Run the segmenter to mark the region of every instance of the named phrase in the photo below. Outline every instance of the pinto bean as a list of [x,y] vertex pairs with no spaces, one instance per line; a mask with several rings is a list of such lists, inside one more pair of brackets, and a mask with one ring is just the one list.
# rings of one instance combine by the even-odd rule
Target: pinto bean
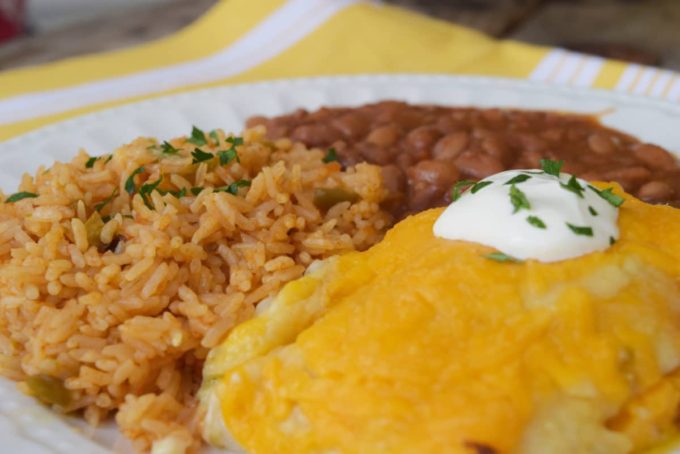
[[667,200],[673,196],[673,189],[666,183],[662,181],[651,181],[641,186],[637,194],[640,199],[649,202],[655,202]]
[[652,169],[661,169],[673,167],[676,163],[676,159],[668,152],[661,147],[651,144],[640,144],[633,147],[632,150],[634,156]]
[[367,142],[371,143],[377,146],[385,147],[393,145],[399,138],[401,134],[400,129],[395,125],[385,125],[372,130],[366,138]]
[[566,130],[567,139],[570,141],[574,141],[587,140],[589,133],[587,130],[581,127],[573,127]]
[[267,127],[266,137],[270,139],[274,139],[284,137],[292,137],[291,133],[290,128],[284,125],[273,125]]
[[407,105],[405,103],[398,101],[383,101],[373,105],[374,120],[377,124],[381,124],[393,122],[396,120]]
[[342,138],[339,131],[327,124],[307,124],[296,127],[293,131],[291,137],[295,141],[299,141],[311,146],[324,146],[324,144],[331,143]]
[[425,151],[429,152],[441,136],[441,132],[434,127],[428,126],[423,126],[413,130],[408,134],[406,139],[408,144],[414,149],[418,150],[420,152]]
[[518,164],[520,168],[540,168],[540,162],[545,156],[543,152],[532,150],[528,150],[521,154],[519,159]]
[[481,144],[484,151],[490,156],[494,157],[504,164],[504,166],[508,166],[514,161],[514,153],[508,143],[500,138],[495,136],[491,136],[484,139]]
[[251,128],[260,125],[266,125],[270,122],[269,121],[266,117],[262,116],[254,116],[247,119],[246,124],[246,128]]
[[371,143],[364,143],[366,142],[357,144],[358,149],[367,162],[375,164],[384,165],[391,164],[393,157],[393,153],[389,149],[375,145]]
[[362,155],[361,151],[354,147],[347,147],[342,151],[338,150],[338,155],[340,159],[340,163],[345,167],[349,167],[366,161],[366,158]]
[[461,154],[454,162],[463,175],[477,179],[481,179],[499,172],[503,171],[505,168],[499,159],[483,153],[477,153],[468,151]]
[[546,141],[534,134],[529,134],[525,133],[516,136],[516,140],[521,152],[538,153],[542,153],[546,149],[547,145]]
[[617,150],[611,139],[604,134],[596,133],[590,135],[587,140],[588,145],[591,150],[595,153],[602,155],[608,155],[613,153]]
[[490,124],[499,125],[505,120],[505,114],[503,110],[495,108],[497,109],[488,109],[483,111],[482,116],[483,119]]
[[459,179],[459,171],[453,163],[449,163],[433,160],[424,160],[407,170],[407,174],[409,178],[409,184],[413,186],[414,184],[425,183],[431,184],[437,186],[442,186],[446,189]]
[[347,139],[357,139],[364,136],[368,132],[369,124],[363,117],[356,113],[348,113],[332,120],[331,124],[344,135]]
[[435,126],[441,133],[446,134],[461,130],[461,123],[450,116],[446,115],[441,115],[435,123]]
[[634,167],[622,168],[610,170],[606,172],[602,175],[603,179],[608,180],[616,181],[623,187],[626,192],[634,192],[636,188],[647,181],[651,176],[651,172],[643,166],[636,166]]
[[382,167],[381,171],[383,178],[383,183],[389,194],[401,193],[405,191],[406,187],[406,177],[403,171],[396,165],[392,164],[387,165]]
[[446,193],[459,178],[459,171],[453,163],[433,160],[423,160],[407,170],[408,183],[409,187],[409,208],[412,210],[421,210],[427,207],[439,205],[443,204],[444,198]]
[[433,159],[442,160],[446,161],[455,159],[460,153],[466,149],[470,141],[468,132],[460,131],[451,133],[438,140],[433,149]]
[[413,156],[407,153],[397,153],[396,158],[395,160],[397,165],[402,169],[405,170],[412,166],[414,162],[418,162],[413,158]]
[[417,128],[426,123],[425,118],[422,112],[408,109],[404,109],[399,112],[396,116],[394,120],[395,122],[405,128],[409,129],[413,129]]
[[543,138],[549,141],[555,142],[559,142],[563,140],[566,134],[566,130],[557,128],[553,128],[545,130],[540,134]]

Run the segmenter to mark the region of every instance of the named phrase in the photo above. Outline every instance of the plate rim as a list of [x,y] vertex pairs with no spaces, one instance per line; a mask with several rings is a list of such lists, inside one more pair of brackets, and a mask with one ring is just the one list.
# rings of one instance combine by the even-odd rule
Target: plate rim
[[122,104],[79,115],[39,127],[0,142],[0,152],[19,146],[25,147],[38,140],[44,135],[56,132],[58,129],[72,127],[82,122],[92,121],[115,113],[122,114],[142,109],[149,105],[160,103],[170,103],[190,97],[206,97],[216,92],[229,91],[251,90],[259,88],[275,88],[288,85],[299,86],[325,86],[337,83],[365,83],[386,81],[407,82],[447,82],[465,86],[494,87],[563,95],[594,96],[603,101],[612,101],[618,104],[636,107],[651,108],[667,114],[680,116],[680,104],[663,98],[656,98],[642,94],[637,94],[609,89],[575,86],[518,78],[437,73],[369,73],[356,74],[291,78],[280,78],[191,89],[175,93],[159,95],[140,100],[126,102]]

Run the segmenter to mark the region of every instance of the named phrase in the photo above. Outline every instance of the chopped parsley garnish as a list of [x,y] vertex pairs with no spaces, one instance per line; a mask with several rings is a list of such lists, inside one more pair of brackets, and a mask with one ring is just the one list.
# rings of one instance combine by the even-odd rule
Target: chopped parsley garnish
[[195,126],[192,126],[191,136],[188,140],[188,142],[198,146],[203,146],[207,144],[205,133],[200,129]]
[[510,255],[509,255],[499,251],[497,252],[490,253],[484,256],[485,258],[499,262],[508,262],[519,263],[522,261]]
[[335,148],[331,147],[329,148],[328,148],[325,155],[322,160],[324,163],[337,162],[338,160],[337,152]]
[[104,162],[105,164],[109,162],[113,157],[113,155],[107,155],[109,156],[103,155],[105,156],[94,156],[89,158],[86,162],[85,167],[89,169],[89,168],[93,168],[94,165],[96,161],[105,157],[107,158]]
[[100,157],[94,156],[92,157],[90,157],[86,162],[85,167],[89,169],[89,168],[93,168],[93,167],[95,163]]
[[615,244],[616,243],[616,239],[612,236],[609,237],[609,242],[610,246]]
[[142,185],[139,191],[140,195],[147,195],[149,194],[158,187],[162,180],[162,175],[159,179],[154,182],[150,183],[146,183]]
[[510,189],[509,193],[511,202],[514,208],[513,213],[516,213],[522,209],[531,209],[531,206],[525,194],[513,184]]
[[242,179],[234,182],[227,186],[219,187],[214,189],[214,192],[227,192],[233,195],[238,195],[239,188],[244,187],[249,187],[251,184],[251,180]]
[[520,174],[512,178],[505,183],[503,184],[507,185],[518,184],[526,181],[531,178],[531,176],[526,174]]
[[490,181],[482,181],[475,183],[470,190],[470,192],[474,194],[474,193],[493,183]]
[[196,149],[191,153],[193,159],[192,160],[192,164],[194,164],[209,160],[215,157],[212,153],[208,153],[203,151],[198,148],[194,148]]
[[233,145],[234,147],[243,145],[244,143],[244,139],[241,137],[228,137],[225,141]]
[[225,165],[236,159],[237,160],[239,159],[238,155],[235,149],[236,148],[231,148],[228,150],[223,150],[218,152],[217,155],[219,157],[220,165]]
[[573,174],[566,184],[560,183],[561,187],[577,195],[578,197],[583,198],[583,193],[585,189],[579,184],[575,176]]
[[190,191],[193,195],[197,195],[205,188],[201,187],[192,187],[190,190]]
[[[160,176],[159,179],[154,182],[148,183],[144,183],[139,189],[139,193],[143,201],[148,208],[154,209],[149,200],[149,196],[153,191],[157,189],[161,182],[164,177]],[[145,170],[143,166],[134,170],[132,173],[127,179],[125,183],[125,188],[126,192],[131,195],[138,191],[137,190],[134,180],[134,177]],[[162,191],[158,191],[162,193]]]
[[153,208],[149,200],[149,196],[160,184],[163,178],[162,175],[159,179],[154,182],[150,183],[146,183],[141,186],[139,192],[145,204],[149,208]]
[[545,229],[547,228],[545,223],[539,218],[535,216],[528,216],[526,219],[529,224],[536,227],[541,229]]
[[185,196],[187,192],[186,188],[182,188],[181,190],[173,190],[157,189],[158,192],[162,195],[170,194],[179,199]]
[[161,145],[161,152],[164,154],[175,154],[179,152],[179,149],[176,148],[166,141],[164,141]]
[[451,191],[451,197],[452,201],[458,200],[462,194],[463,189],[475,184],[475,181],[471,180],[461,180],[456,182],[453,187]]
[[119,190],[117,186],[113,191],[111,195],[101,201],[95,205],[95,209],[98,213],[118,195],[119,191]]
[[232,145],[228,150],[219,151],[217,154],[219,158],[220,165],[225,165],[229,163],[234,160],[240,163],[240,158],[237,152],[236,147],[242,145],[244,142],[242,138],[238,137],[230,137],[226,139],[227,144],[228,143]]
[[473,180],[459,180],[453,187],[451,191],[451,198],[453,202],[459,199],[464,189],[471,186],[470,192],[474,194],[474,193],[493,183],[489,181],[482,181],[476,182]]
[[219,143],[219,138],[217,130],[213,130],[209,132],[209,137],[213,140],[216,145]]
[[135,193],[136,191],[136,187],[134,179],[135,176],[143,172],[144,172],[144,167],[140,166],[132,172],[126,180],[124,187],[127,193],[131,195]]
[[236,147],[244,144],[244,139],[240,137],[228,137],[226,140],[227,143],[231,144],[231,146],[230,150],[234,150],[234,152],[236,155],[236,161],[240,163],[240,159],[237,153],[236,152]]
[[625,199],[618,195],[613,193],[613,188],[609,188],[602,190],[600,190],[590,184],[588,187],[605,200],[615,207],[620,207],[624,203]]
[[599,213],[591,206],[588,207],[589,213],[593,216],[598,216]]
[[561,169],[564,163],[564,160],[556,161],[548,159],[541,159],[540,164],[542,169],[546,174],[558,177],[560,176]]
[[566,223],[566,224],[572,232],[573,232],[578,235],[588,236],[592,237],[593,235],[593,230],[591,227],[585,226],[576,226],[572,224],[568,223]]
[[18,192],[9,196],[5,201],[5,203],[12,203],[28,198],[35,198],[39,196],[35,193],[23,191],[22,192]]
[[181,190],[177,191],[169,191],[170,194],[179,199],[185,196],[187,191],[186,192],[186,188],[182,188]]

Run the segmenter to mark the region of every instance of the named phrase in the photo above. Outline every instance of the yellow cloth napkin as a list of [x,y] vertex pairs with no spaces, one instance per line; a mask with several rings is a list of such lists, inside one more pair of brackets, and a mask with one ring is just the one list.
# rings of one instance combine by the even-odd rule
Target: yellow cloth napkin
[[495,40],[475,31],[386,5],[352,0],[222,0],[194,24],[170,37],[129,49],[64,60],[49,64],[0,73],[0,141],[53,122],[127,102],[200,87],[281,78],[364,73],[427,73],[472,74],[522,78],[565,84],[615,89],[675,100],[680,97],[680,80],[673,72],[603,60],[559,49],[544,48],[508,41]]

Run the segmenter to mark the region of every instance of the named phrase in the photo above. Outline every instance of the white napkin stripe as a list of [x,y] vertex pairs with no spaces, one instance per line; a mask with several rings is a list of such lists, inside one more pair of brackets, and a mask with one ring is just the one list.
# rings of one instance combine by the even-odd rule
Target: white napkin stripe
[[580,69],[580,63],[584,62],[584,57],[580,55],[569,52],[566,55],[559,70],[552,79],[553,82],[560,84],[566,84],[570,82]]
[[668,99],[674,101],[680,101],[680,78],[676,77],[674,83],[671,87],[667,96]]
[[577,76],[573,81],[573,85],[584,87],[589,87],[593,85],[599,74],[605,62],[604,58],[598,57],[585,57],[585,63]]
[[640,65],[635,64],[631,64],[625,68],[616,85],[614,90],[623,91],[628,91],[636,82],[636,80],[640,73],[642,69]]
[[[529,76],[530,80],[585,87],[591,87],[599,75],[606,61],[604,58],[585,55],[556,48],[546,54]],[[673,101],[680,101],[680,75],[671,71],[637,64],[630,64],[624,69],[616,84],[614,90],[666,99]]]
[[594,82],[599,74],[606,60],[599,57],[588,56],[584,54],[567,51],[563,49],[557,48],[550,51],[539,63],[529,77],[530,80],[556,83],[566,85],[572,85],[586,87],[591,86]]
[[648,94],[654,97],[659,97],[665,94],[666,90],[668,90],[672,82],[674,76],[672,72],[665,70],[661,70],[658,78],[654,82]]
[[619,78],[615,90],[636,94],[665,99],[672,101],[680,101],[680,77],[677,73],[667,70],[662,70],[657,68],[635,64],[632,64],[627,66]]
[[645,67],[640,74],[636,84],[632,89],[632,93],[637,94],[645,94],[651,87],[655,81],[655,78],[658,77],[658,70],[654,68],[649,67]]

